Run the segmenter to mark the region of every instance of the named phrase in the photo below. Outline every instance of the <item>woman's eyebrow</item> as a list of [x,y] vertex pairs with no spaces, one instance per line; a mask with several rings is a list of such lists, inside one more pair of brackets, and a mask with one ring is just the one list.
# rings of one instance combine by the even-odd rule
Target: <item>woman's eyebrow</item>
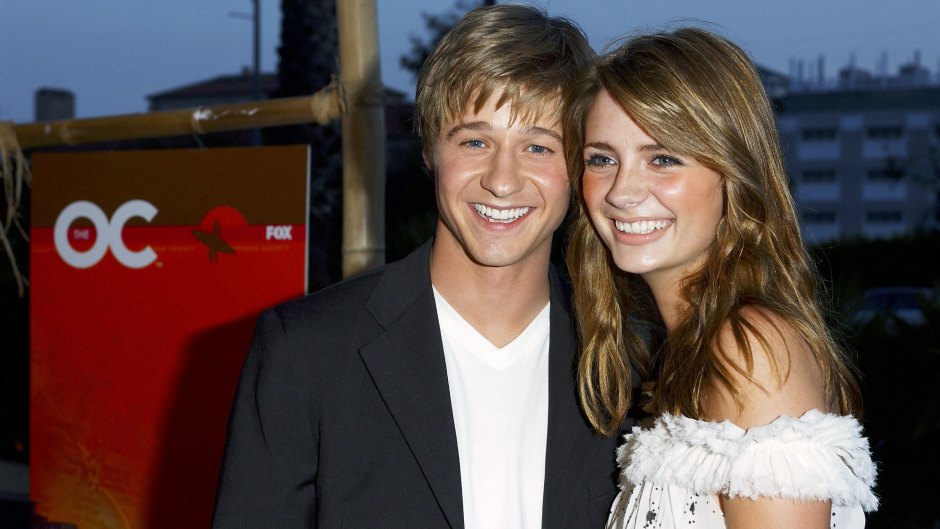
[[590,142],[585,145],[584,148],[593,148],[601,150],[612,151],[614,150],[612,146],[605,142]]

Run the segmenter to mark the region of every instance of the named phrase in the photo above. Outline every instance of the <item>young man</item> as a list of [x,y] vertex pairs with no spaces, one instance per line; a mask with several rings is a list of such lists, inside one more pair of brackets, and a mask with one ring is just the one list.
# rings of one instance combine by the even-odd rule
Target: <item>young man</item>
[[416,117],[427,164],[435,178],[440,216],[434,240],[399,262],[267,312],[260,318],[235,401],[213,524],[214,528],[453,528],[498,529],[603,527],[615,491],[614,440],[595,436],[579,412],[574,387],[576,345],[567,300],[549,265],[552,234],[567,212],[569,192],[559,118],[562,98],[576,72],[589,63],[593,54],[582,33],[570,23],[525,6],[503,5],[474,10],[461,20],[427,60],[417,84]]

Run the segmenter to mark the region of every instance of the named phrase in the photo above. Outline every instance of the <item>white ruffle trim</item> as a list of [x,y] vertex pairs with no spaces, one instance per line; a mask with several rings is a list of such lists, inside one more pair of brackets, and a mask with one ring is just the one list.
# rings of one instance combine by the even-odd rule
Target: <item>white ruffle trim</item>
[[810,410],[799,418],[783,416],[766,425],[745,430],[728,421],[717,423],[691,419],[683,416],[665,415],[657,419],[652,429],[634,428],[632,433],[625,436],[626,443],[618,449],[618,461],[622,469],[621,479],[633,484],[648,483],[679,486],[697,494],[722,494],[732,497],[774,497],[800,501],[831,500],[836,506],[861,505],[865,511],[874,511],[879,503],[872,491],[877,470],[871,459],[868,441],[861,434],[861,425],[852,416],[841,416]]

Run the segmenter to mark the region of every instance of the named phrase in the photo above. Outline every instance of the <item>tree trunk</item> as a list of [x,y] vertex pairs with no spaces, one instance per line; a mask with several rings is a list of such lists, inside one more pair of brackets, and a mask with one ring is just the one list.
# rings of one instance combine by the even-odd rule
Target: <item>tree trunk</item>
[[[308,270],[310,291],[316,290],[337,281],[341,274],[340,262],[342,166],[340,123],[325,126],[309,125],[273,129],[266,134],[266,143],[281,144],[309,144],[311,148],[310,245]],[[330,83],[338,71],[338,39],[335,0],[282,0],[282,19],[278,69],[279,87],[275,97],[286,97],[311,94]]]

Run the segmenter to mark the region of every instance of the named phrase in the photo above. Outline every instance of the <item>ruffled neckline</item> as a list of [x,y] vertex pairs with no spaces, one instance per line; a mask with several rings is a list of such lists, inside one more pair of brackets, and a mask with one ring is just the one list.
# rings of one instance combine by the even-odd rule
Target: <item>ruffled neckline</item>
[[635,428],[618,451],[618,459],[622,468],[622,479],[635,485],[646,482],[683,487],[697,494],[722,494],[733,497],[777,497],[800,501],[830,500],[837,505],[861,505],[867,512],[877,508],[878,501],[871,490],[874,485],[876,470],[870,456],[868,441],[862,435],[862,427],[854,417],[826,413],[813,409],[798,417],[782,416],[765,425],[744,429],[729,421],[713,422],[669,414],[659,417],[650,429]]

